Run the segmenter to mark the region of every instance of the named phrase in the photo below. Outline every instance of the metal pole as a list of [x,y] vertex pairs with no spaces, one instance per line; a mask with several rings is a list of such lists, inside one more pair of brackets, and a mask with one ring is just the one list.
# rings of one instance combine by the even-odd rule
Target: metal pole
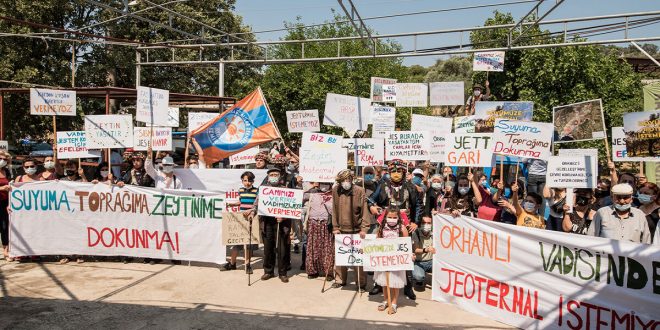
[[218,88],[218,95],[221,97],[225,96],[224,95],[224,77],[225,65],[223,61],[221,60],[218,64],[219,73],[218,74],[219,83]]
[[636,43],[637,42],[631,41],[631,44],[634,46],[642,53],[646,56],[658,66],[660,67],[660,63],[652,56]]

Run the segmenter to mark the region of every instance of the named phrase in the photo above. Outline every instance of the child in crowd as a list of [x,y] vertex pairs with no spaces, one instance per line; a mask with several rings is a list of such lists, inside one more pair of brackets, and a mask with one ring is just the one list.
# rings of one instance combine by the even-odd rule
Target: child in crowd
[[[388,314],[394,314],[397,310],[397,302],[399,294],[399,289],[403,288],[406,284],[406,276],[405,271],[380,272],[378,271],[374,273],[374,281],[379,285],[383,287],[384,302],[378,306],[378,311],[388,310]],[[387,209],[385,219],[380,224],[377,236],[379,238],[387,238],[408,237],[409,234],[400,215],[398,208],[391,206]],[[391,309],[388,309],[388,290],[391,296]],[[388,281],[390,290],[387,289]],[[389,272],[389,281],[387,277]]]
[[516,209],[517,225],[541,229],[545,229],[545,221],[542,215],[538,213],[542,202],[542,198],[538,193],[529,192],[522,203],[519,202],[518,192],[519,188],[518,184],[516,182],[510,187],[513,194],[512,199],[512,203]]

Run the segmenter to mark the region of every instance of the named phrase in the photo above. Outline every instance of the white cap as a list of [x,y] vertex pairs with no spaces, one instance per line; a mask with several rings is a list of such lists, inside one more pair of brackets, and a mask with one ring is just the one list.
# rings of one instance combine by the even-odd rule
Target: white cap
[[633,193],[633,187],[626,183],[620,183],[622,184],[617,184],[612,187],[610,192],[614,195],[629,195]]
[[161,164],[162,165],[175,165],[172,157],[170,156],[165,156],[167,157],[163,157]]
[[423,176],[424,174],[424,173],[421,169],[417,168],[413,170],[412,174],[415,175],[419,175]]

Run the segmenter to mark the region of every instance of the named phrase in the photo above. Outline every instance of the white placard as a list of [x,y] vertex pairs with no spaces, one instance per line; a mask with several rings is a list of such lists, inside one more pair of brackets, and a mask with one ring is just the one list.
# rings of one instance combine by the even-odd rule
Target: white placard
[[586,161],[588,166],[590,166],[589,173],[595,174],[591,176],[591,182],[589,183],[590,187],[595,188],[597,184],[598,162],[598,149],[559,149],[558,156],[585,156],[589,158]]
[[4,140],[0,140],[0,151],[3,151],[8,152],[8,141]]
[[397,83],[396,79],[385,78],[375,77],[371,77],[370,98],[372,102],[394,102],[394,99],[390,100],[384,99],[383,95],[384,89],[384,85],[389,85],[391,86]]
[[166,126],[178,128],[180,124],[180,109],[177,107],[168,107],[168,123]]
[[188,112],[188,132],[191,132],[198,128],[217,117],[219,115],[218,113],[200,112]]
[[[362,243],[363,239],[357,234],[338,234],[334,236],[335,245],[335,266],[363,266],[364,256],[362,249]],[[369,234],[365,236],[365,240],[377,239],[375,234]]]
[[76,116],[76,91],[30,88],[30,115],[47,115],[70,116]]
[[371,120],[372,118],[372,137],[377,138],[386,138],[390,131],[395,131],[396,108],[392,107],[374,106],[372,108]]
[[436,116],[429,116],[412,114],[411,131],[428,131],[431,135],[430,140],[431,146],[429,150],[430,154],[430,160],[433,162],[443,162],[445,159],[445,155],[447,139],[448,134],[450,134],[453,120],[452,118],[447,118]]
[[385,142],[386,160],[400,159],[403,160],[430,160],[430,133],[426,131],[400,131],[398,132],[390,132]]
[[266,186],[262,186],[259,188],[258,199],[258,214],[261,216],[270,216],[280,218],[301,219],[302,212],[303,192],[301,189],[292,189]]
[[594,164],[594,159],[590,156],[571,156],[562,155],[558,156],[552,156],[548,159],[546,177],[546,186],[553,188],[596,188],[597,172],[593,172]]
[[304,110],[286,111],[287,119],[288,132],[302,132],[306,131],[313,132],[318,132],[320,129],[319,117],[317,108],[310,110]]
[[169,91],[167,90],[153,88],[142,86],[138,86],[137,90],[136,113],[136,120],[148,124],[163,126],[167,126],[169,121]]
[[396,83],[396,107],[428,107],[428,85],[425,83]]
[[641,157],[627,157],[626,145],[625,138],[625,133],[623,127],[612,127],[612,160],[615,162],[626,162],[645,161],[649,160]]
[[387,85],[383,85],[383,93],[382,97],[383,103],[389,103],[396,102],[396,84],[391,84]]
[[304,181],[315,182],[335,182],[336,174],[347,167],[347,150],[342,148],[343,142],[343,138],[339,136],[317,133],[303,132],[302,140],[299,157],[300,158],[299,171],[300,176],[302,176]]
[[346,131],[367,130],[370,123],[371,107],[370,100],[366,98],[362,98],[354,96],[327,93],[326,98],[325,108],[323,121],[323,125],[328,126],[335,126],[344,128]]
[[474,53],[473,66],[473,71],[491,71],[500,72],[504,71],[505,51],[493,51],[491,52],[478,52]]
[[259,151],[259,147],[253,147],[236,154],[230,156],[230,165],[241,165],[252,164],[256,162],[255,158]]
[[384,166],[384,140],[377,138],[362,138],[360,139],[344,139],[343,144],[348,150],[354,154],[355,166]]
[[456,82],[436,82],[430,83],[430,106],[456,105],[465,105],[465,94],[464,96],[465,89],[463,80]]
[[554,127],[552,123],[531,122],[519,121],[504,119],[498,119],[495,121],[494,136],[495,143],[493,144],[495,154],[515,156],[538,159],[547,159],[552,155],[550,150]]
[[92,149],[117,148],[127,148],[133,146],[133,123],[131,115],[85,115],[85,135],[87,143],[87,148]]
[[87,147],[86,137],[84,131],[57,131],[57,155],[58,159],[66,159],[89,158],[97,158],[101,157],[101,150],[89,150]]
[[152,151],[172,151],[172,127],[153,127],[153,138],[151,138],[151,127],[134,127],[134,145],[133,147],[135,151],[144,151],[148,150],[150,139],[151,139]]
[[444,163],[448,166],[465,167],[491,167],[493,163],[493,150],[492,152],[493,137],[493,133],[455,133],[447,135]]
[[364,255],[364,271],[386,271],[413,270],[414,264],[412,259],[413,251],[411,237],[400,237],[398,238],[380,238],[362,241],[362,247]]

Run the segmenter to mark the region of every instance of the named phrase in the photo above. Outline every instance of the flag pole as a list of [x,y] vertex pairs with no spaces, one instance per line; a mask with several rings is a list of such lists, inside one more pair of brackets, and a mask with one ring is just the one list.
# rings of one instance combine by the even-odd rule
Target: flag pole
[[267,101],[260,86],[257,88],[260,94],[260,95],[264,102],[264,104],[269,115],[272,120],[274,126],[277,132],[279,137],[282,138],[281,132],[280,131],[278,127],[274,117],[270,109]]

